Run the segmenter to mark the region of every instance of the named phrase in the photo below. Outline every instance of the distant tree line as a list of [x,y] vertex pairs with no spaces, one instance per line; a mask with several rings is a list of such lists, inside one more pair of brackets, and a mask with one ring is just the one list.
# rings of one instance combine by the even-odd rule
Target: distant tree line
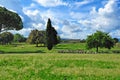
[[18,33],[13,35],[15,36],[14,37],[13,42],[19,42],[17,43],[22,42],[26,42],[27,38],[22,35]]
[[27,37],[26,39],[23,35],[19,34],[18,33],[13,35],[12,33],[8,32],[4,32],[0,34],[0,44],[4,45],[11,44],[13,42],[18,42],[16,43],[22,42],[26,42]]

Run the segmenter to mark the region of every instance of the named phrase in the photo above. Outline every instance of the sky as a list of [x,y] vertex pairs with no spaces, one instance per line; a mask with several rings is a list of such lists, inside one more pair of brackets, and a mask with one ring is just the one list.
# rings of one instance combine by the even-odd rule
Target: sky
[[46,28],[48,18],[50,18],[52,23],[52,26],[57,30],[58,34],[61,38],[78,39],[86,39],[88,35],[94,34],[93,33],[97,30],[103,31],[108,33],[114,38],[120,38],[120,0],[0,0],[0,6],[5,7],[9,10],[10,10],[19,14],[22,19],[24,27],[22,30],[16,31],[10,31],[13,33],[19,33],[25,36],[25,37],[29,36],[30,31],[36,29],[41,30],[45,30]]

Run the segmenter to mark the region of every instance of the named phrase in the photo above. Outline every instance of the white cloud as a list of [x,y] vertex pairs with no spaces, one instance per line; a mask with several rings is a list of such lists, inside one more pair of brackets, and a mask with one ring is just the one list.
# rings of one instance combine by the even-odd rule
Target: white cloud
[[76,20],[84,19],[88,17],[88,13],[84,13],[84,14],[81,12],[71,12],[70,15],[73,19],[78,19]]
[[80,32],[68,33],[64,33],[59,35],[63,38],[74,39],[85,39],[89,33],[85,32],[82,32],[78,31]]
[[76,4],[78,8],[79,7],[90,3],[94,1],[92,0],[82,0],[84,1],[76,2],[75,1],[75,6]]
[[66,20],[64,20],[63,23],[63,27],[61,28],[62,34],[60,34],[61,37],[66,38],[71,38],[71,39],[75,38],[76,39],[83,38],[81,35],[82,31],[83,33],[81,26],[80,28],[79,24],[74,24],[76,23]]
[[45,25],[41,23],[32,23],[32,27],[35,29],[41,30],[45,30]]
[[92,7],[91,12],[90,10],[90,15],[93,16],[95,16],[97,14],[96,7]]
[[64,2],[61,1],[63,0],[32,0],[38,2],[41,6],[48,7],[54,7],[62,5],[68,5]]
[[18,33],[25,36],[26,37],[28,37],[30,32],[32,32],[30,31],[34,29],[31,28],[24,28],[18,31],[10,30],[10,32],[12,32],[14,34]]
[[86,27],[90,29],[91,27],[91,30],[100,30],[110,32],[117,29],[120,29],[120,21],[119,23],[120,19],[119,16],[120,16],[119,12],[120,14],[120,9],[118,8],[117,3],[115,0],[109,0],[107,4],[104,4],[106,5],[102,8],[100,8],[99,7],[98,12],[95,7],[93,7],[91,12],[90,13],[89,17],[87,19],[78,21],[81,22],[79,23]]
[[34,29],[43,30],[45,29],[45,22],[43,18],[42,19],[40,12],[41,14],[41,11],[37,9],[32,9],[35,7],[34,4],[32,4],[28,7],[24,7],[23,10],[24,14],[26,14],[31,20],[31,22],[27,25],[31,25],[28,27],[30,27]]
[[119,28],[120,24],[119,20],[120,22],[120,18],[117,16],[120,16],[119,12],[120,14],[120,9],[119,9],[116,1],[114,0],[115,1],[111,0],[109,1],[108,2],[104,7],[105,8],[101,8],[99,9],[97,15],[98,13],[98,17],[93,20],[92,20],[95,24],[99,25],[97,26],[102,28],[100,29],[107,31],[111,31]]
[[[106,32],[111,32],[109,33],[113,36],[119,37],[120,35],[119,36],[120,32],[120,8],[119,8],[116,0],[109,0],[103,7],[96,9],[96,7],[92,7],[90,12],[89,14],[77,12],[72,12],[70,13],[71,17],[77,21],[78,21],[79,25],[80,25],[78,29],[79,30],[81,28],[82,32],[79,31],[78,33],[76,30],[76,34],[77,33],[83,34],[83,36],[79,35],[80,37],[78,38],[86,38],[86,36],[93,33],[97,30],[105,31]],[[73,29],[76,29],[72,27],[70,27],[70,25],[68,26],[63,26],[63,30],[61,31],[66,30],[70,30],[63,33],[66,33],[70,35]],[[71,24],[71,23],[72,22],[68,23]]]
[[116,30],[114,31],[109,33],[112,37],[117,38],[119,38],[120,40],[120,30]]

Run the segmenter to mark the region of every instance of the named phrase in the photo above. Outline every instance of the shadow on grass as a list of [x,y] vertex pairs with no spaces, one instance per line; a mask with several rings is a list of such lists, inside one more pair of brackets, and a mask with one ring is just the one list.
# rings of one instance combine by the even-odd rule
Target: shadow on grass
[[0,51],[0,54],[4,54],[8,53],[13,54],[11,53],[15,54],[19,54],[19,53],[23,54],[36,53],[46,53],[40,50],[36,50],[38,51],[17,51],[19,52],[15,51],[12,51],[8,52]]
[[0,54],[4,53],[5,52],[0,50]]

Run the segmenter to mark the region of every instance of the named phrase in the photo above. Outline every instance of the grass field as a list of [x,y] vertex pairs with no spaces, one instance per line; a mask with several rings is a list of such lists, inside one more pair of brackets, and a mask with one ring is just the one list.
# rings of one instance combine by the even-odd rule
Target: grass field
[[[55,47],[54,47],[52,51],[48,51],[45,47],[35,47],[35,45],[31,45],[25,44],[21,43],[23,44],[10,45],[0,46],[0,80],[120,80],[120,54],[71,54],[66,54],[58,53],[58,50],[63,50],[67,49],[71,50],[75,50],[79,49],[86,50],[85,45],[86,44],[82,43],[60,44]],[[120,48],[119,44],[113,48],[110,52],[113,50],[119,50]],[[107,49],[99,49],[101,50],[108,51]]]
[[[19,44],[5,45],[0,45],[0,53],[5,53],[3,54],[9,53],[13,53],[11,54],[16,53],[14,54],[18,53],[22,54],[27,53],[58,53],[58,51],[63,50],[86,50],[87,52],[86,45],[85,43],[69,43],[59,44],[52,49],[51,51],[47,50],[47,48],[45,47],[34,47],[37,45],[31,45],[23,43],[19,43]],[[115,47],[110,50],[103,48],[98,50],[101,52],[101,50],[103,54],[104,52],[107,53],[105,52],[110,53],[112,53],[112,51],[118,51],[120,54],[120,43],[118,43]],[[93,52],[97,51],[95,49],[92,49],[88,51],[95,51]]]
[[120,55],[116,54],[61,54],[55,53],[51,54],[46,53],[42,54],[1,54],[0,57],[0,80],[120,80]]
[[64,50],[68,49],[72,50],[81,49],[85,49],[85,44],[83,43],[78,43],[72,44],[74,43],[64,44],[59,44],[52,49],[51,51],[47,50],[47,48],[45,47],[34,47],[37,45],[31,45],[23,43],[18,43],[20,44],[5,45],[0,45],[0,52],[3,53],[57,53],[59,49],[60,50]]

